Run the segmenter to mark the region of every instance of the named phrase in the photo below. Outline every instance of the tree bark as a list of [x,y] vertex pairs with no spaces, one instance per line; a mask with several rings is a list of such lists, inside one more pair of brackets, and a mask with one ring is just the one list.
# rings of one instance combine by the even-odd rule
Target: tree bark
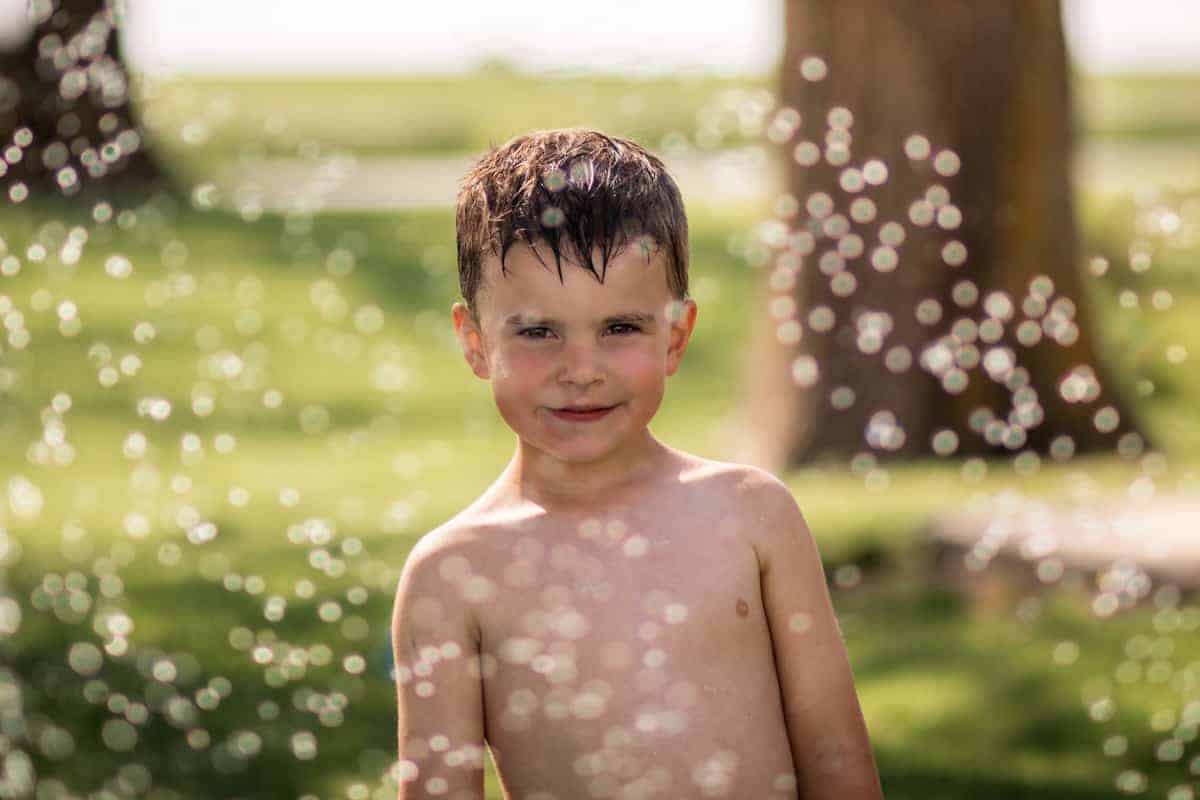
[[116,14],[112,0],[58,0],[34,4],[33,33],[22,46],[0,55],[0,187],[6,201],[19,202],[30,193],[94,197],[98,190],[143,193],[168,187],[166,179],[149,149],[145,135],[130,110],[131,81],[120,55]]
[[[1072,133],[1068,64],[1059,4],[946,0],[933,6],[918,0],[785,0],[786,44],[781,77],[781,106],[799,113],[799,125],[789,137],[788,110],[777,113],[796,213],[782,210],[788,237],[778,236],[769,268],[771,314],[756,335],[759,359],[749,403],[759,436],[749,450],[755,461],[772,468],[868,452],[881,459],[932,454],[1011,454],[1025,449],[1066,459],[1072,453],[1145,445],[1129,407],[1118,397],[1090,337],[1092,322],[1081,281],[1078,237],[1069,176]],[[874,215],[853,207],[860,197],[874,202]],[[883,182],[877,166],[865,167],[874,158],[887,166]],[[838,158],[838,141],[848,146],[848,161]]]

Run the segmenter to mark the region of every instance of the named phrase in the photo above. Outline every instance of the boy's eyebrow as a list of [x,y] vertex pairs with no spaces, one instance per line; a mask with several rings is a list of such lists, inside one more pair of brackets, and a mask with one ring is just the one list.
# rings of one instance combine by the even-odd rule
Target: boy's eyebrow
[[[561,321],[551,318],[517,312],[506,317],[504,324],[508,327],[516,327],[526,325],[559,325]],[[609,316],[603,320],[603,324],[630,323],[652,324],[655,319],[653,314],[631,311]]]

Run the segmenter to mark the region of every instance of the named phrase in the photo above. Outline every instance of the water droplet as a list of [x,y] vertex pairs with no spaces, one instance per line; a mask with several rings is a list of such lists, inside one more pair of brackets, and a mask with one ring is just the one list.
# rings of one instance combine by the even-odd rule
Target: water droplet
[[810,310],[808,318],[808,324],[810,329],[817,332],[824,333],[831,330],[835,323],[836,319],[834,312],[828,306],[820,305]]
[[962,221],[962,214],[958,207],[950,204],[940,207],[937,211],[936,219],[938,226],[946,230],[953,230],[958,228]]
[[929,141],[924,135],[917,133],[907,137],[904,143],[904,150],[907,157],[912,160],[922,160],[929,157],[931,150],[931,146]]
[[846,386],[840,386],[833,389],[830,394],[830,402],[834,409],[841,411],[846,410],[854,404],[856,397],[854,390],[850,387]]
[[899,255],[895,249],[886,245],[875,248],[872,252],[871,257],[871,264],[878,271],[882,273],[892,272],[896,269],[899,263]]
[[957,174],[961,166],[961,161],[958,155],[954,151],[947,149],[942,149],[934,158],[934,168],[937,173],[945,177],[949,177]]
[[799,386],[803,388],[809,388],[815,384],[819,378],[819,370],[817,361],[812,355],[802,355],[794,360],[792,366],[792,377],[794,382]]
[[969,307],[977,301],[979,292],[977,286],[971,280],[964,280],[956,283],[952,289],[952,300],[959,306],[963,308]]
[[957,449],[959,445],[959,437],[955,431],[948,429],[941,429],[935,433],[932,439],[932,445],[936,454],[940,456],[948,456],[954,453]]
[[820,57],[814,55],[803,58],[800,64],[800,72],[804,79],[813,82],[819,81],[825,78],[828,73],[828,68],[826,62]]
[[806,203],[806,209],[810,215],[818,219],[822,219],[828,216],[832,213],[834,206],[832,198],[827,194],[823,192],[816,192],[810,195]]
[[888,169],[885,163],[878,159],[871,159],[864,164],[863,171],[863,176],[867,183],[874,186],[879,186],[886,182],[888,175]]
[[853,124],[853,114],[849,109],[841,106],[837,106],[830,109],[827,115],[827,123],[831,128],[845,130],[850,128]]
[[801,141],[795,147],[793,151],[793,158],[799,164],[806,167],[815,165],[820,160],[821,154],[819,147],[813,142],[809,141]]
[[875,219],[877,212],[876,204],[869,198],[861,197],[856,199],[851,203],[850,210],[850,217],[856,222],[863,224],[871,222]]
[[543,184],[548,191],[557,192],[564,188],[567,182],[566,175],[560,168],[552,168],[546,172],[543,178]]
[[1116,429],[1120,422],[1120,417],[1116,409],[1111,406],[1106,406],[1098,410],[1095,414],[1093,420],[1096,429],[1102,433],[1110,433]]
[[861,191],[866,184],[861,171],[852,167],[848,167],[840,173],[839,180],[839,184],[842,189],[849,193],[855,193]]

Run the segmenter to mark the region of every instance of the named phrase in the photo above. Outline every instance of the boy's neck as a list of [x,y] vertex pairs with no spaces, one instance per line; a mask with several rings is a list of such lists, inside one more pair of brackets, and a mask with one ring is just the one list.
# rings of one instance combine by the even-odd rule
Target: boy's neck
[[527,501],[552,511],[587,511],[617,503],[632,490],[647,487],[654,479],[661,478],[672,450],[656,440],[647,428],[643,436],[604,461],[587,463],[563,462],[518,440],[516,452],[494,486],[498,494],[515,502]]

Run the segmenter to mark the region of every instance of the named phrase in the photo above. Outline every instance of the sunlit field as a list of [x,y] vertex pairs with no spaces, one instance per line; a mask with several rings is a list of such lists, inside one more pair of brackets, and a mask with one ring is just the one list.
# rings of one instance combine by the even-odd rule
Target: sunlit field
[[[329,148],[402,155],[472,152],[530,127],[588,123],[662,147],[746,144],[755,137],[735,129],[704,134],[704,109],[762,86],[718,80],[554,83],[497,72],[476,79],[302,83],[180,81],[160,87],[144,111],[186,199],[115,216],[31,201],[0,215],[0,463],[8,507],[0,517],[0,588],[21,602],[20,637],[0,640],[0,700],[8,671],[34,679],[21,698],[39,728],[37,770],[84,794],[119,776],[135,787],[146,769],[180,797],[393,798],[396,725],[388,629],[394,585],[411,544],[476,498],[509,460],[514,439],[460,356],[448,317],[457,289],[452,210],[243,216],[188,205],[188,176],[272,155],[315,157]],[[1200,374],[1191,363],[1200,353],[1200,192],[1122,195],[1082,186],[1080,202],[1090,291],[1105,352],[1165,459],[1094,457],[1018,471],[1011,462],[927,461],[865,473],[837,463],[786,474],[821,549],[888,798],[1102,798],[1119,791],[1178,800],[1200,772],[1194,744],[1200,721],[1200,610],[1163,589],[1138,608],[1098,621],[1090,606],[1091,578],[1074,575],[1041,587],[1015,585],[987,598],[941,584],[925,541],[931,514],[1006,490],[1053,499],[1084,491],[1118,494],[1146,473],[1163,494],[1200,486]],[[701,308],[696,334],[652,429],[661,440],[703,456],[727,460],[746,421],[739,413],[753,317],[762,314],[760,252],[753,232],[766,206],[691,203],[692,292]],[[1198,142],[1200,78],[1084,80],[1080,89],[1087,137],[1176,148]],[[0,606],[0,631],[13,613]]]
[[[708,147],[762,141],[710,113],[736,103],[750,93],[774,91],[770,80],[688,76],[634,79],[624,77],[523,75],[499,67],[465,77],[397,77],[295,80],[259,78],[234,79],[182,77],[154,81],[146,87],[153,101],[142,114],[146,124],[161,131],[161,143],[175,152],[212,157],[303,154],[304,142],[334,145],[360,154],[476,152],[535,126],[592,125],[660,148],[683,139]],[[1111,140],[1171,142],[1200,135],[1200,111],[1194,101],[1200,92],[1200,77],[1189,75],[1077,76],[1076,93],[1079,120],[1086,136]]]

